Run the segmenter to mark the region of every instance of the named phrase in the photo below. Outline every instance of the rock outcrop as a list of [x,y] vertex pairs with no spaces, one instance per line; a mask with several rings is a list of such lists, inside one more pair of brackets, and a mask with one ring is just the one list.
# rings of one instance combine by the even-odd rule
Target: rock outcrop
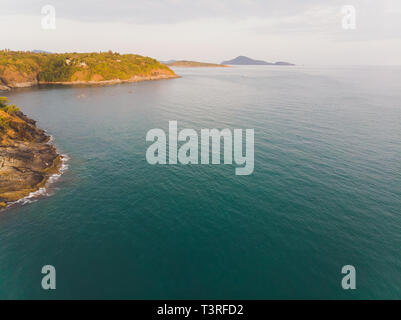
[[17,111],[11,113],[7,112],[0,108],[0,209],[8,204],[24,197],[44,186],[49,177],[59,171],[62,163],[62,157],[57,152],[54,146],[48,143],[50,138],[42,129],[37,128],[34,120],[30,119],[21,112]]

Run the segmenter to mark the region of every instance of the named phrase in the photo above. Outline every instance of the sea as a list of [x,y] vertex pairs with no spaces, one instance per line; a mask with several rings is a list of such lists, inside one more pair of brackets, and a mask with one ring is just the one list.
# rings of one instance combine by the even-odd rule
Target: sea
[[[65,157],[63,174],[53,179],[46,189],[0,212],[0,299],[399,299],[401,295],[401,66],[235,66],[228,68],[174,68],[182,78],[104,86],[46,86],[13,90],[4,94],[52,137],[52,142]],[[203,128],[254,129],[254,172],[249,175],[235,175],[236,164],[149,164],[145,154],[150,144],[145,137],[149,129],[160,128],[168,132],[169,121],[177,121],[179,130],[190,128],[198,132]],[[54,266],[56,273],[56,290],[42,289],[42,268],[46,265]],[[354,266],[355,289],[343,289],[343,266]]]

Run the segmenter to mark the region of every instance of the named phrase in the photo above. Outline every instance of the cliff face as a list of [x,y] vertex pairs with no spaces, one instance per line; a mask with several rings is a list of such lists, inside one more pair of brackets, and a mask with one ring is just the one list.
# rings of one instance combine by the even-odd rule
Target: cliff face
[[27,87],[33,86],[38,84],[38,72],[34,70],[25,71],[21,70],[18,70],[15,66],[11,65],[5,66],[0,66],[0,89],[6,90],[10,90],[10,88]]
[[61,157],[52,145],[48,144],[49,138],[44,131],[36,127],[35,121],[28,118],[22,112],[18,111],[12,113],[6,112],[0,109],[0,208],[5,207],[8,203],[22,198],[37,190],[44,185],[49,177],[60,169],[61,163]]
[[174,78],[178,76],[171,69],[152,58],[131,54],[120,54],[111,52],[99,53],[70,53],[56,54],[25,52],[18,52],[3,50],[0,53],[0,90],[8,90],[19,87],[28,87],[43,83],[65,84],[84,83],[92,84],[103,83],[136,82],[134,81]]

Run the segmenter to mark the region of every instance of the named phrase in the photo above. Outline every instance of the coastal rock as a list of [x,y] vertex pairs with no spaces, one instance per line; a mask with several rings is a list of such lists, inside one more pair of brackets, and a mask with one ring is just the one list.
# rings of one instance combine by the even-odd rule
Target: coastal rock
[[2,84],[9,88],[7,89],[13,88],[30,87],[38,84],[37,76],[38,78],[38,73],[34,71],[28,71],[18,70],[17,66],[9,64],[11,65],[0,66],[0,71],[1,75],[0,80],[0,85]]
[[4,83],[0,77],[0,91],[9,91],[12,89]]
[[19,111],[12,114],[7,113],[0,109],[0,209],[11,202],[18,200],[26,196],[44,186],[49,177],[53,174],[58,172],[61,166],[62,158],[57,152],[53,145],[48,143],[50,137],[42,130],[36,127],[36,123]]
[[11,88],[3,84],[0,84],[0,91],[10,91],[11,89]]

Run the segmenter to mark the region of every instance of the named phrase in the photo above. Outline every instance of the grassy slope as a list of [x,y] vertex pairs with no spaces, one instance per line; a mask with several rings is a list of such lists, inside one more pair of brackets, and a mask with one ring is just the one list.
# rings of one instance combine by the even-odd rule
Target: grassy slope
[[154,59],[132,54],[121,54],[109,52],[101,53],[71,53],[55,54],[24,52],[0,51],[0,80],[7,85],[12,85],[16,83],[41,81],[46,82],[94,81],[115,80],[115,79],[128,80],[135,76],[145,77],[156,76],[161,74],[175,76],[174,72],[166,66]]
[[11,118],[17,113],[21,110],[14,105],[12,105],[8,104],[8,98],[6,97],[0,97],[0,144],[2,141],[4,136],[7,129],[9,129],[9,124],[10,118]]

